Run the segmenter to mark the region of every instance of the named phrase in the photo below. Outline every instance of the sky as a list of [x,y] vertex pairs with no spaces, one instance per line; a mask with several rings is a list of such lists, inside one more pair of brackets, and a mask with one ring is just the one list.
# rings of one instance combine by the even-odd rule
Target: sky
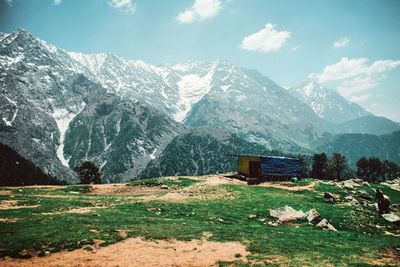
[[35,36],[69,51],[92,53],[110,52],[127,59],[139,59],[154,65],[192,61],[228,60],[242,67],[256,69],[285,88],[298,85],[309,79],[317,81],[329,88],[336,90],[345,97],[377,115],[400,121],[400,0],[337,0],[333,1],[309,0],[281,0],[277,1],[259,0],[0,0],[0,32],[11,32],[20,27],[29,31]]

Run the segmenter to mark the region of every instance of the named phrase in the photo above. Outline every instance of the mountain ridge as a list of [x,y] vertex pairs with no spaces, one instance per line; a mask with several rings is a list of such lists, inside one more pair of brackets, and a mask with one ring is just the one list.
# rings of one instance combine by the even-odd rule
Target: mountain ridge
[[[9,146],[49,174],[70,182],[76,181],[76,175],[70,170],[83,160],[93,160],[106,176],[106,181],[124,181],[140,176],[150,163],[167,154],[163,153],[169,144],[188,131],[196,132],[195,128],[206,128],[229,133],[240,139],[236,144],[239,151],[242,143],[263,147],[265,151],[278,150],[285,153],[289,152],[310,154],[318,151],[315,146],[327,132],[334,134],[336,124],[326,121],[309,105],[258,71],[240,67],[224,60],[209,62],[196,61],[155,66],[139,60],[126,60],[110,53],[88,55],[63,50],[34,37],[27,31],[21,29],[9,34],[0,34],[0,142]],[[204,134],[209,137],[198,141],[211,140],[218,147],[224,147],[223,140]],[[199,137],[192,134],[193,139]]]

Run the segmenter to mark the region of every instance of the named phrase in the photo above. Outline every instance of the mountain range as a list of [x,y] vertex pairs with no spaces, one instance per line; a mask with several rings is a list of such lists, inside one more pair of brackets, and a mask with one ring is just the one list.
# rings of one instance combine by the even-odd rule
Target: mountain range
[[91,160],[98,165],[107,182],[124,181],[144,176],[181,174],[200,174],[232,170],[233,162],[224,160],[226,153],[270,153],[274,150],[280,153],[311,153],[328,150],[328,145],[321,142],[337,142],[336,134],[356,133],[365,134],[386,134],[400,129],[400,125],[388,119],[374,116],[355,103],[349,102],[334,90],[327,89],[315,82],[308,81],[297,87],[286,90],[258,71],[240,67],[227,61],[201,62],[191,62],[155,66],[138,60],[126,60],[112,54],[87,54],[65,51],[34,37],[22,28],[10,34],[0,33],[0,142],[8,146],[50,175],[69,182],[77,181],[72,169],[83,160]]

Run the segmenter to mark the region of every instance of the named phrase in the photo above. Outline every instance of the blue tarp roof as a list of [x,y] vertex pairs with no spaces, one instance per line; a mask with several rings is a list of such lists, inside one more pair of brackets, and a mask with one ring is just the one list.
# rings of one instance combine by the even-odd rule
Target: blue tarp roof
[[263,175],[276,176],[296,176],[300,175],[301,165],[299,160],[294,158],[278,157],[268,157],[260,156],[261,162],[261,171]]

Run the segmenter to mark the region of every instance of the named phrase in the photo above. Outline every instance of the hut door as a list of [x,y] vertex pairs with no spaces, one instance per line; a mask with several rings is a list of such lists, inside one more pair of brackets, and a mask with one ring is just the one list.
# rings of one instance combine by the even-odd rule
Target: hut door
[[260,161],[249,161],[249,174],[250,178],[259,178],[261,173],[261,166]]

